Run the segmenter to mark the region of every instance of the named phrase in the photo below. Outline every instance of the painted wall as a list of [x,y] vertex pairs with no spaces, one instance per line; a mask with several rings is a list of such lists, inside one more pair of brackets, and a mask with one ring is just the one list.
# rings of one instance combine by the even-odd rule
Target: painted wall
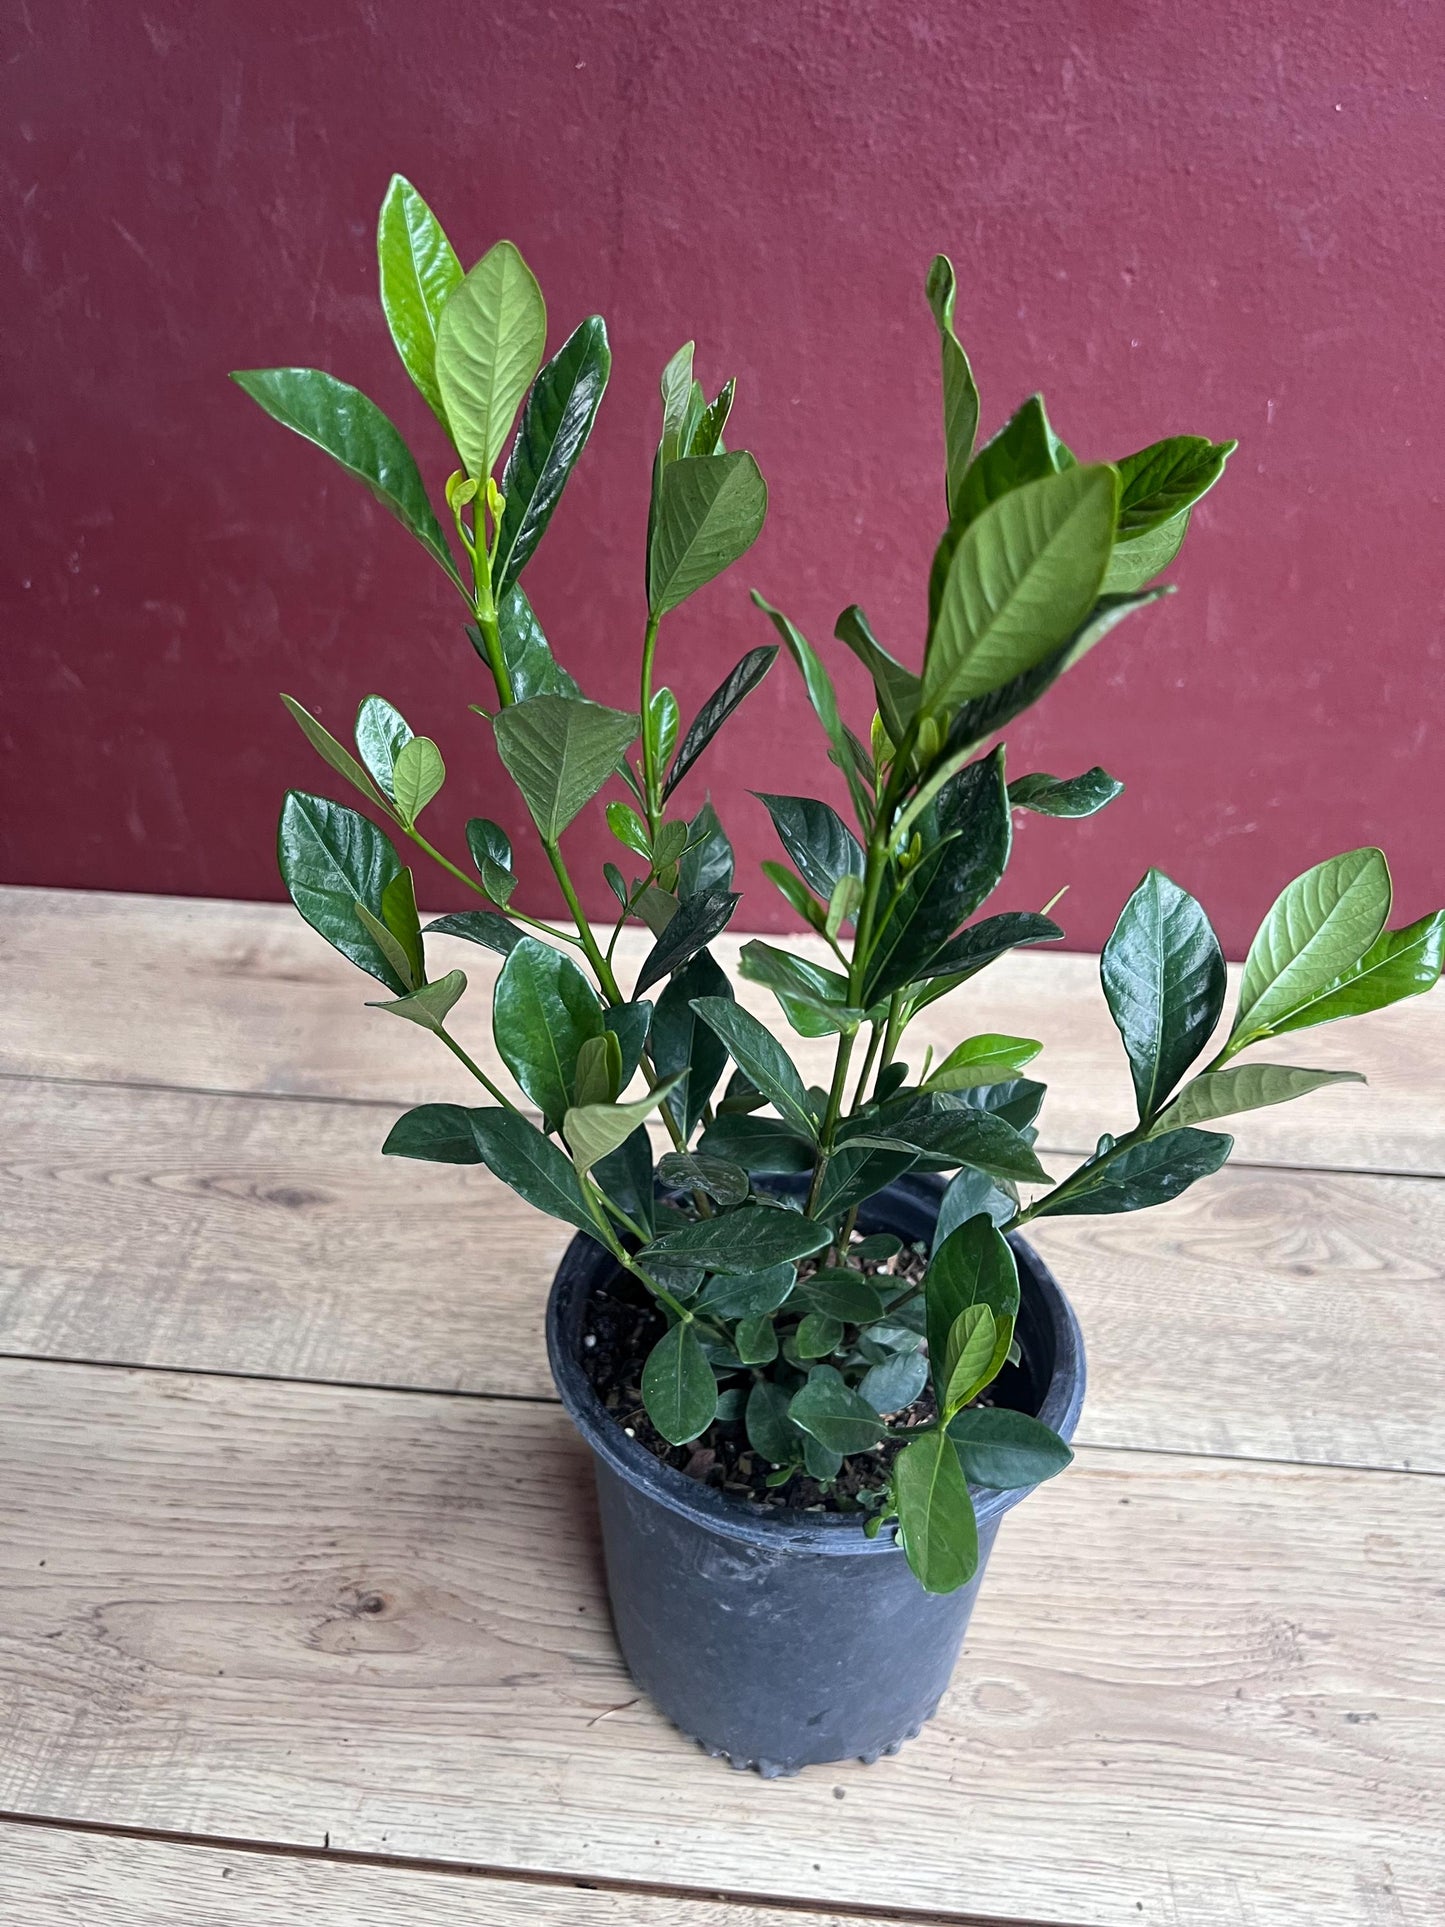
[[[740,377],[733,440],[754,448],[773,487],[770,524],[747,562],[666,625],[663,662],[688,711],[764,631],[745,594],[755,582],[821,642],[855,598],[900,653],[914,653],[942,500],[934,335],[920,287],[930,253],[951,251],[990,430],[1034,386],[1085,456],[1114,456],[1176,429],[1241,439],[1227,481],[1198,513],[1173,602],[1125,627],[1012,734],[1012,767],[1070,773],[1098,760],[1128,782],[1126,797],[1088,825],[1027,821],[1007,900],[1034,904],[1069,882],[1061,913],[1075,945],[1098,945],[1141,870],[1155,861],[1204,898],[1236,955],[1282,879],[1334,850],[1379,840],[1394,860],[1402,916],[1439,901],[1445,387],[1441,380],[1444,40],[1433,0],[1319,8],[1300,0],[1208,0],[1188,9],[1130,0],[914,0],[912,5],[679,0],[470,8],[364,0],[152,0],[135,9],[64,0],[9,13],[0,212],[8,270],[3,314],[3,877],[14,882],[273,897],[272,827],[282,788],[331,784],[275,701],[285,687],[342,729],[360,695],[379,689],[444,747],[452,778],[434,819],[449,846],[475,811],[519,821],[470,702],[485,693],[446,587],[408,537],[324,459],[271,424],[223,376],[232,366],[319,364],[368,389],[418,443],[434,484],[448,466],[426,410],[398,367],[375,301],[374,214],[389,172],[403,170],[434,203],[468,262],[503,232],[523,247],[550,298],[555,340],[592,308],[609,319],[616,372],[596,435],[528,582],[558,651],[600,699],[628,703],[642,618],[642,541],[658,367],[691,334],[705,378]],[[772,831],[748,787],[808,787],[821,757],[794,672],[782,663],[705,771],[739,845],[752,927],[787,921],[756,867]],[[609,840],[578,830],[576,868],[596,868]],[[867,718],[862,673],[839,667],[854,720]]]

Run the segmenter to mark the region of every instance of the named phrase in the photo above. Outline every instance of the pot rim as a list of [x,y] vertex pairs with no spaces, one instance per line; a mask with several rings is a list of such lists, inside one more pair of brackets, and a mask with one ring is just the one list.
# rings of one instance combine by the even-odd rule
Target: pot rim
[[[867,1539],[856,1515],[765,1508],[722,1492],[661,1461],[638,1439],[630,1436],[603,1404],[584,1369],[575,1343],[588,1299],[619,1270],[608,1251],[580,1231],[568,1245],[554,1277],[547,1304],[546,1335],[549,1363],[563,1405],[590,1449],[633,1488],[696,1524],[764,1551],[788,1547],[820,1554],[854,1556],[903,1556],[892,1526]],[[1018,1259],[1021,1298],[1032,1301],[1054,1338],[1054,1367],[1036,1416],[1067,1442],[1073,1437],[1085,1393],[1085,1359],[1082,1335],[1072,1307],[1047,1265],[1023,1236],[1007,1234]],[[935,1212],[943,1186],[926,1178],[903,1178],[878,1195],[879,1217],[886,1217],[890,1202],[912,1218]],[[980,1527],[998,1519],[1036,1488],[1029,1486],[1007,1491],[970,1487]],[[927,1236],[916,1230],[899,1235]]]

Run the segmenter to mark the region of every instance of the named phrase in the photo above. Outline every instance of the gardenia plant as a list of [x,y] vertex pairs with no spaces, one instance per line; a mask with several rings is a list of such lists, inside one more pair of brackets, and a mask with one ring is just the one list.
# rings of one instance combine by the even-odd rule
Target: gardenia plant
[[[1170,591],[1155,584],[1235,444],[1177,435],[1114,462],[1078,462],[1033,396],[980,448],[975,378],[954,330],[954,272],[940,255],[925,284],[942,349],[946,525],[929,572],[927,633],[916,668],[888,653],[857,605],[842,612],[835,635],[869,670],[878,704],[866,742],[844,723],[826,663],[784,613],[753,597],[798,668],[850,798],[851,822],[817,798],[764,794],[787,859],[763,869],[832,956],[829,966],[778,943],[746,942],[740,973],[770,991],[794,1033],[837,1038],[830,1087],[809,1089],[784,1042],[739,1003],[708,947],[736,912],[732,848],[710,804],[687,819],[672,807],[676,788],[775,660],[776,644],[751,649],[686,726],[656,667],[663,620],[749,549],[764,521],[767,488],[751,454],[725,448],[734,384],[707,400],[685,345],[665,368],[646,548],[646,616],[636,712],[591,702],[551,651],[520,583],[593,426],[611,365],[604,321],[591,316],[544,362],[548,321],[540,289],[515,246],[499,241],[466,275],[430,209],[399,176],[385,194],[379,229],[381,301],[398,352],[455,454],[444,527],[398,430],[365,395],[317,369],[273,368],[234,376],[267,412],[329,452],[408,527],[456,590],[495,693],[477,709],[526,805],[573,921],[563,929],[514,908],[518,880],[508,836],[485,816],[466,825],[471,869],[435,847],[419,825],[445,780],[442,754],[379,695],[360,703],[353,753],[288,696],[291,715],[373,814],[298,791],[286,796],[279,831],[280,872],[301,915],[387,991],[377,1007],[429,1031],[469,1069],[489,1101],[411,1109],[385,1140],[388,1154],[487,1166],[527,1201],[597,1239],[653,1298],[660,1325],[640,1380],[650,1424],[673,1446],[738,1427],[779,1488],[805,1476],[828,1493],[844,1469],[869,1533],[894,1519],[911,1568],[931,1592],[966,1584],[978,1563],[970,1487],[1028,1486],[1067,1464],[1069,1449],[1035,1419],[986,1399],[1015,1349],[1019,1284],[1008,1233],[1039,1217],[1133,1211],[1168,1200],[1225,1163],[1233,1141],[1209,1125],[1355,1075],[1240,1058],[1268,1040],[1424,992],[1440,975],[1445,912],[1392,931],[1386,858],[1368,847],[1320,863],[1282,891],[1249,950],[1234,1016],[1218,1039],[1227,979],[1219,942],[1200,903],[1155,869],[1130,896],[1102,956],[1102,986],[1130,1063],[1138,1113],[1056,1183],[1033,1148],[1044,1087],[1025,1075],[1039,1041],[980,1033],[914,1065],[902,1055],[911,1021],[1008,951],[1064,935],[1045,911],[976,916],[1005,873],[1016,810],[1077,819],[1104,808],[1123,786],[1104,771],[1009,778],[998,733],[1125,619]],[[503,956],[492,1003],[495,1047],[516,1088],[498,1085],[447,1028],[468,981],[459,967],[433,973],[425,937],[467,940]],[[922,1281],[894,1236],[854,1230],[874,1195],[908,1172],[953,1172]],[[621,851],[603,870],[618,907],[609,930],[593,926],[561,848],[568,825],[615,780],[605,815]],[[396,833],[483,900],[423,928]],[[655,939],[633,984],[618,981],[617,939],[633,918]],[[647,1123],[659,1120],[672,1146],[656,1161]]]

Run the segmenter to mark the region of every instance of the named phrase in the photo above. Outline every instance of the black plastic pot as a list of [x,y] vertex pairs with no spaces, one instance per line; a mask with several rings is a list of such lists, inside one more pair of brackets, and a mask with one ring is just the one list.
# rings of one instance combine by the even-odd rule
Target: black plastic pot
[[[713,1755],[771,1778],[817,1763],[892,1753],[932,1716],[949,1682],[1001,1517],[1028,1492],[975,1489],[981,1563],[971,1585],[950,1595],[925,1594],[887,1530],[869,1541],[855,1516],[764,1509],[721,1493],[660,1462],[606,1411],[581,1366],[590,1299],[616,1275],[616,1262],[591,1239],[579,1235],[565,1253],[548,1300],[547,1333],[551,1369],[563,1402],[594,1456],[610,1601],[617,1637],[633,1679],[679,1727]],[[995,1381],[998,1400],[1039,1417],[1067,1440],[1072,1436],[1083,1400],[1086,1365],[1074,1313],[1049,1271],[1025,1240],[1014,1239],[1022,1294],[1016,1332],[1023,1360]],[[863,1231],[891,1231],[910,1241],[931,1237],[941,1188],[927,1179],[904,1179],[876,1197],[859,1221]]]

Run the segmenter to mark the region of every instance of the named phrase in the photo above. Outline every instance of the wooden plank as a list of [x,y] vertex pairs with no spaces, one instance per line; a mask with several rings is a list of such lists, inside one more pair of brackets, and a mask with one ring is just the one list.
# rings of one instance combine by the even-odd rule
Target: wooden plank
[[0,1822],[0,1918],[19,1927],[230,1927],[271,1927],[283,1921],[305,1921],[308,1927],[856,1927],[856,1918],[680,1896],[592,1888],[495,1877],[458,1870],[415,1870],[195,1844],[177,1843]]
[[1356,1927],[1363,1920],[1427,1927],[1444,1909],[1445,1599],[1437,1579],[1441,1487],[1427,1478],[1098,1451],[1027,1501],[1004,1527],[960,1673],[937,1721],[893,1762],[820,1768],[779,1784],[731,1774],[683,1742],[629,1685],[606,1626],[584,1452],[558,1411],[539,1406],[16,1363],[0,1366],[0,1812],[369,1852],[834,1904],[1113,1927],[1128,1919],[1160,1927]]
[[[477,1088],[439,1046],[365,1005],[365,980],[301,923],[290,906],[16,889],[4,892],[0,953],[7,984],[7,1009],[0,1037],[0,1071],[214,1089],[343,1096],[410,1103],[432,1098],[470,1099]],[[1238,1121],[1239,1157],[1253,1162],[1445,1175],[1445,999],[1439,995],[1291,1041],[1283,1060],[1365,1070],[1371,1088],[1342,1087]],[[967,1032],[993,1030],[1041,1038],[1048,1046],[1037,1067],[1052,1087],[1044,1115],[1045,1144],[1079,1149],[1133,1117],[1125,1063],[1089,957],[1022,950],[924,1014],[909,1037],[912,1049],[945,1048]],[[489,1035],[490,988],[497,961],[474,946],[435,940],[473,981],[455,1019],[457,1033],[485,1064],[496,1066]],[[832,1054],[826,1040],[788,1040],[809,1076],[825,1081]],[[619,948],[623,983],[629,982],[648,939],[630,930]],[[771,1022],[778,1016],[768,993],[740,984],[741,999]],[[716,947],[730,968],[741,938],[727,936]]]
[[[18,1081],[0,1087],[4,1242],[0,1255],[0,1352],[539,1398],[553,1396],[542,1343],[542,1307],[569,1230],[521,1203],[486,1172],[381,1158],[386,1111],[349,1105]],[[1090,1350],[1091,1380],[1081,1436],[1092,1443],[1445,1471],[1445,1187],[1439,1181],[1232,1167],[1168,1207],[1119,1219],[1085,1218],[1036,1226],[1037,1240],[1076,1302]],[[1361,1329],[1409,1335],[1407,1346],[1360,1344]]]

